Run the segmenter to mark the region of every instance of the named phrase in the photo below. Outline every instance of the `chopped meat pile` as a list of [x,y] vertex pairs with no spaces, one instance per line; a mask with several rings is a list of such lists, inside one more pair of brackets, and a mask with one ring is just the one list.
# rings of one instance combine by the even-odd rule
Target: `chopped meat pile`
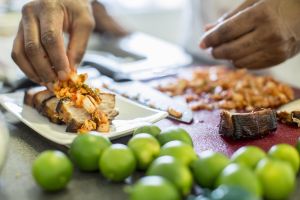
[[72,74],[70,79],[66,81],[59,81],[54,84],[54,93],[44,88],[39,89],[35,88],[29,89],[25,94],[24,103],[35,108],[43,115],[47,117],[52,122],[58,124],[66,124],[67,126],[66,132],[79,132],[83,133],[94,130],[102,132],[108,132],[110,129],[110,123],[118,113],[115,109],[115,95],[108,93],[104,93],[97,89],[90,88],[89,86],[84,83],[87,78],[87,74],[76,75],[78,74]]
[[245,70],[231,70],[225,67],[217,66],[218,67],[202,68],[198,68],[194,70],[191,78],[179,78],[173,82],[163,85],[158,86],[159,90],[172,96],[177,96],[182,95],[193,110],[210,110],[214,109],[237,110],[242,110],[251,111],[257,108],[275,108],[281,105],[289,102],[294,99],[294,95],[293,91],[290,87],[275,80],[271,77],[265,76],[256,76],[249,73]]

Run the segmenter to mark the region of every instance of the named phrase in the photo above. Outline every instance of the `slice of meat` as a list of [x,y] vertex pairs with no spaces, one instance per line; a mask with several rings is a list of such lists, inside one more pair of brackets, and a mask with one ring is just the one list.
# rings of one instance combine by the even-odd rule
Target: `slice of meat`
[[28,105],[29,106],[34,107],[33,99],[35,95],[39,92],[44,91],[46,88],[42,86],[40,87],[34,87],[29,89],[25,91],[24,100],[24,104]]
[[59,115],[63,122],[65,122],[67,125],[66,131],[69,132],[78,132],[79,128],[80,130],[84,124],[86,120],[91,120],[91,115],[83,108],[78,108],[74,106],[72,102],[68,99],[63,99],[61,100],[60,100],[56,109]]
[[114,119],[119,113],[115,108],[115,95],[110,93],[100,93],[101,102],[97,109],[99,109],[104,113],[105,113],[110,121]]
[[277,116],[280,122],[285,123],[288,125],[300,127],[300,99],[296,99],[298,100],[291,101],[291,102],[280,107],[277,112]]
[[276,112],[270,109],[261,110],[249,113],[231,113],[227,111],[222,111],[220,115],[221,116],[219,128],[219,134],[235,139],[239,139],[254,138],[262,137],[277,129],[277,125]]
[[85,110],[89,113],[91,113],[95,112],[96,108],[97,108],[97,104],[93,98],[91,96],[87,95],[85,96],[84,97],[82,101],[82,105]]
[[41,112],[43,111],[44,103],[47,100],[55,96],[54,95],[54,94],[48,90],[44,90],[42,91],[41,91],[35,94],[33,98],[33,106],[39,111],[37,112]]
[[59,99],[55,97],[52,97],[45,101],[44,100],[42,114],[48,118],[51,122],[58,124],[62,124],[63,122],[60,118],[58,112],[56,111],[59,101]]

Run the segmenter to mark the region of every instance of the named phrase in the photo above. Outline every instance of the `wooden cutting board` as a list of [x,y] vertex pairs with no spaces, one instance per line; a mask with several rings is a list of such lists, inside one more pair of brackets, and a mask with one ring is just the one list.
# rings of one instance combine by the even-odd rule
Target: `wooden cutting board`
[[[175,121],[169,119],[165,119],[157,123],[162,129],[166,127],[173,126],[179,126],[187,130],[190,134],[192,138],[194,143],[194,147],[198,153],[205,150],[211,150],[224,153],[229,156],[235,151],[242,146],[249,145],[253,145],[258,146],[268,151],[271,146],[275,144],[283,143],[287,143],[292,145],[296,145],[297,141],[300,136],[300,128],[292,127],[279,123],[276,131],[270,134],[264,138],[251,140],[247,140],[237,141],[229,139],[223,137],[218,134],[218,126],[220,118],[219,113],[219,109],[214,111],[200,111],[194,112],[194,120],[192,124],[185,124]],[[296,98],[300,98],[300,89],[294,89]]]

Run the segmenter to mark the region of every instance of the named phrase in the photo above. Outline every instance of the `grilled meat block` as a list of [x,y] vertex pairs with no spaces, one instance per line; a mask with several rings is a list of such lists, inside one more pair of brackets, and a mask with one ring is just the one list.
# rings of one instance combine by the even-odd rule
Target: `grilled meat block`
[[52,92],[51,92],[47,90],[43,90],[43,91],[38,92],[34,95],[33,100],[33,105],[37,110],[38,112],[42,112],[44,104],[43,103],[47,100],[55,96],[54,95]]
[[48,118],[51,122],[58,124],[63,124],[63,122],[60,118],[58,112],[56,110],[57,106],[60,100],[55,97],[51,97],[51,98],[45,101],[44,101],[42,110],[42,114]]
[[114,119],[119,113],[115,108],[115,95],[110,93],[100,93],[101,102],[99,106],[98,107],[101,111],[105,113],[110,121]]
[[72,100],[67,99],[64,99],[60,100],[57,106],[56,110],[60,117],[60,119],[67,124],[67,128],[66,131],[69,132],[76,132],[80,129],[81,129],[86,120],[91,120],[91,115],[83,108],[79,108],[75,107],[71,101]]
[[288,125],[296,126],[300,127],[300,99],[298,99],[291,102],[280,107],[277,112],[277,116],[280,122],[285,123]]
[[265,109],[249,113],[231,113],[227,111],[221,111],[221,118],[219,128],[219,134],[236,139],[240,139],[253,138],[262,137],[277,129],[277,125],[276,112],[270,109]]
[[33,87],[35,88],[31,88],[25,91],[24,100],[24,104],[28,105],[29,106],[34,107],[33,99],[35,95],[39,92],[44,91],[42,90],[46,90],[46,88],[44,87]]

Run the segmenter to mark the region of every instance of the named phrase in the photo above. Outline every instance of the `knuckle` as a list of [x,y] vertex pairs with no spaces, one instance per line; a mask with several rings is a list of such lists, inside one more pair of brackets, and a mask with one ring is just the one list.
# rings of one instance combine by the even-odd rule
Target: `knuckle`
[[25,52],[26,54],[31,56],[36,55],[40,48],[38,44],[32,41],[27,41],[29,42],[26,42],[24,46]]
[[18,57],[18,53],[14,48],[11,53],[11,57],[15,63],[16,61],[17,63]]
[[221,39],[224,38],[224,40],[227,40],[228,36],[232,33],[230,33],[230,29],[226,26],[221,26],[218,31],[219,33],[219,35],[223,36],[219,38]]
[[245,68],[246,67],[246,63],[242,61],[236,60],[235,61],[234,59],[233,64],[236,68]]
[[282,61],[286,60],[289,56],[289,55],[288,51],[284,48],[283,47],[279,47],[276,51],[276,56],[275,56],[279,62]]
[[46,32],[42,33],[41,38],[42,44],[46,46],[54,46],[58,42],[56,34],[54,30],[47,30],[49,31],[44,31]]
[[95,22],[94,18],[90,17],[86,17],[85,20],[84,19],[81,23],[81,26],[85,28],[85,29],[92,30],[95,28]]
[[226,52],[225,48],[220,49],[222,48],[215,48],[217,49],[213,49],[212,54],[213,57],[218,59],[226,57]]
[[22,11],[21,11],[23,16],[26,15],[27,15],[32,12],[33,8],[33,2],[30,2],[26,4],[22,7]]
[[238,52],[236,50],[235,52],[235,47],[231,46],[223,46],[225,47],[216,48],[212,53],[215,58],[227,59],[231,59],[237,56],[234,55]]

